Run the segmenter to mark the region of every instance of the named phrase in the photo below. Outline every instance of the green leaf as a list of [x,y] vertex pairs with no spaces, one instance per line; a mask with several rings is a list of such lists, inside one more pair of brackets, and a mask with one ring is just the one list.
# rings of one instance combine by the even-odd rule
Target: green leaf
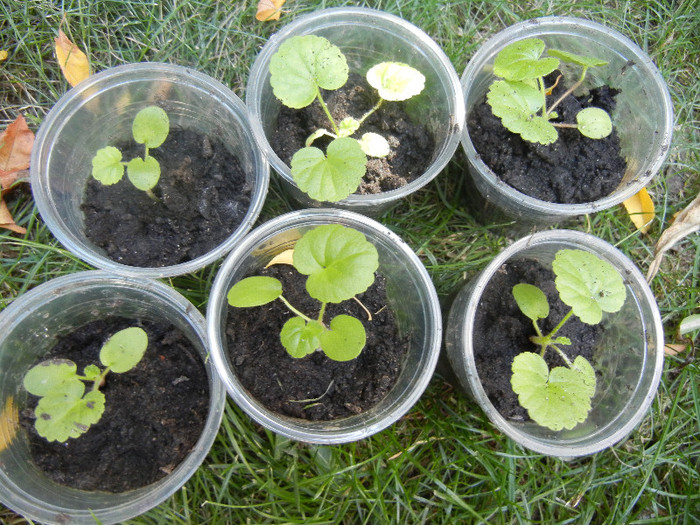
[[295,358],[301,358],[313,352],[321,346],[320,336],[325,330],[321,324],[315,321],[307,322],[300,317],[294,317],[286,321],[281,331],[280,336],[281,343],[290,355]]
[[549,305],[546,296],[541,289],[533,285],[524,283],[514,285],[512,292],[518,306],[522,313],[532,320],[535,321],[546,318],[549,314]]
[[601,321],[603,312],[613,313],[618,311],[624,303],[626,295],[626,288],[619,272],[608,262],[601,259],[595,255],[583,250],[566,249],[558,251],[552,264],[552,268],[556,275],[555,284],[562,301],[573,309],[574,313],[584,323],[594,325]]
[[122,158],[122,154],[119,149],[111,146],[107,146],[98,150],[92,161],[92,176],[104,185],[112,185],[117,183],[123,177],[124,171],[124,166],[121,162]]
[[305,146],[308,147],[317,139],[323,136],[329,136],[335,138],[335,135],[329,131],[323,128],[320,128],[315,131],[307,138],[305,142]]
[[145,191],[152,189],[158,182],[160,175],[160,165],[154,157],[147,156],[143,159],[139,158],[132,159],[127,165],[127,176],[134,186],[140,190]]
[[132,131],[134,139],[138,143],[143,144],[148,148],[154,148],[160,146],[165,140],[169,133],[169,119],[165,111],[161,108],[157,106],[148,106],[137,113],[132,124]]
[[71,361],[62,359],[50,359],[42,362],[34,366],[26,373],[23,379],[24,388],[30,393],[37,396],[45,396],[55,392],[66,392],[81,396],[84,389],[83,383],[78,379],[77,372],[77,367],[75,363]]
[[296,152],[291,161],[291,170],[294,180],[301,190],[305,192],[313,199],[320,201],[327,201],[334,202],[344,199],[356,190],[365,173],[366,157],[357,140],[350,138],[339,138],[332,141],[327,148],[327,157],[320,149],[313,147],[306,147]]
[[361,148],[366,155],[376,158],[382,158],[387,156],[390,152],[390,146],[386,139],[377,133],[369,132],[363,134],[359,142]]
[[573,63],[586,68],[607,65],[609,62],[592,57],[588,57],[579,55],[565,51],[554,49],[549,49],[547,52],[550,56],[555,57],[565,62]]
[[579,131],[586,137],[594,139],[601,139],[608,136],[612,131],[612,123],[610,117],[607,112],[602,109],[594,107],[589,107],[577,113],[576,118]]
[[35,410],[36,419],[35,428],[40,435],[49,441],[65,442],[69,438],[77,438],[89,429],[90,425],[98,422],[104,412],[105,398],[102,392],[95,390],[90,390],[84,397],[65,394],[47,396],[41,398]]
[[554,143],[558,139],[558,134],[555,128],[548,120],[537,113],[542,107],[543,99],[539,90],[523,82],[497,81],[492,83],[487,94],[487,100],[492,109],[493,114],[500,118],[504,126],[510,131],[521,135],[524,140],[546,144]]
[[145,331],[138,327],[131,327],[122,330],[112,335],[100,350],[100,361],[112,371],[116,373],[123,373],[133,368],[141,360],[148,346],[148,337]]
[[572,368],[564,367],[556,367],[550,371],[544,359],[537,354],[529,352],[524,352],[516,356],[512,364],[511,386],[518,397],[520,404],[528,411],[528,415],[538,424],[556,431],[563,428],[572,429],[579,423],[585,421],[591,408],[591,399],[595,392],[596,384],[595,373],[587,360],[580,356],[575,359]]
[[411,98],[421,93],[425,85],[425,77],[418,70],[404,63],[390,62],[383,62],[374,66],[367,72],[366,77],[368,83],[378,91],[380,97],[385,100],[394,101],[403,101]]
[[376,249],[361,232],[336,224],[319,226],[305,233],[303,237],[297,241],[294,252],[294,267],[301,273],[309,276],[306,283],[308,294],[322,302],[339,303],[367,290],[374,281],[374,273],[378,267],[378,254]]
[[545,76],[555,70],[559,65],[559,60],[553,57],[541,58],[545,45],[541,39],[531,38],[515,42],[503,48],[496,56],[493,68],[494,74],[506,80],[515,81],[521,81]]
[[338,137],[348,137],[355,133],[360,126],[360,122],[356,119],[352,117],[345,117],[338,125]]
[[84,368],[83,375],[87,380],[94,381],[101,375],[101,370],[95,364],[90,364]]
[[354,359],[360,354],[366,343],[366,335],[364,327],[360,321],[353,317],[341,314],[337,316],[331,321],[330,330],[322,333],[320,337],[322,351],[331,359],[337,361],[348,361]]
[[330,43],[327,39],[313,35],[293,37],[283,43],[270,60],[270,83],[277,98],[286,106],[297,109],[305,107],[312,103],[319,92],[319,88],[330,90],[340,89],[348,80],[348,68],[346,59],[339,48]]
[[227,295],[228,303],[232,306],[242,308],[260,306],[273,301],[282,295],[282,283],[277,279],[272,277],[262,276],[254,276],[243,279],[232,286]]
[[700,314],[692,314],[692,315],[685,317],[681,322],[679,326],[678,332],[681,336],[687,333],[691,332],[695,330],[700,329]]

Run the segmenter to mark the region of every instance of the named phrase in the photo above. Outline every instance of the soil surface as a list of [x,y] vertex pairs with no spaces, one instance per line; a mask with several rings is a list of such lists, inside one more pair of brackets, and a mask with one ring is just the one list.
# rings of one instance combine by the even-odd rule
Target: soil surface
[[[161,177],[153,192],[162,202],[153,201],[145,192],[135,188],[126,175],[115,185],[105,186],[90,176],[82,206],[87,237],[105,250],[112,260],[127,265],[141,267],[160,267],[173,265],[189,261],[207,253],[231,235],[242,221],[249,208],[251,191],[238,160],[228,152],[220,141],[188,130],[172,129],[162,146],[150,150],[149,154],[159,161],[161,168]],[[115,145],[122,152],[124,161],[144,156],[144,146],[133,142]]]
[[[301,359],[291,357],[282,346],[279,337],[282,326],[293,314],[278,300],[260,307],[248,308],[230,308],[227,324],[228,351],[236,373],[245,388],[267,408],[283,415],[312,420],[332,420],[363,412],[381,400],[393,387],[401,371],[407,352],[408,341],[399,337],[395,319],[387,305],[384,279],[379,274],[367,292],[356,296],[372,314],[372,322],[368,321],[368,315],[356,301],[351,300],[338,305],[329,303],[324,318],[326,323],[339,314],[351,315],[362,322],[367,333],[366,346],[356,359],[345,362],[332,361],[319,350]],[[313,319],[319,315],[320,303],[307,295],[305,287],[306,278],[289,265],[275,265],[256,274],[277,277],[283,282],[284,297],[294,306]]]
[[[435,146],[434,138],[428,128],[418,123],[413,123],[403,108],[403,102],[391,102],[385,101],[379,109],[367,119],[353,137],[360,138],[364,133],[373,132],[382,135],[389,143],[391,151],[387,157],[381,159],[368,157],[367,171],[356,194],[373,194],[396,189],[413,181],[423,174],[431,162]],[[272,133],[271,144],[276,154],[289,166],[294,153],[305,146],[306,139],[315,131],[322,128],[332,131],[332,126],[317,100],[304,109],[293,109],[282,106],[277,122],[277,129]],[[351,74],[347,83],[337,91],[322,90],[322,96],[336,123],[349,116],[359,119],[376,104],[379,99],[375,90],[368,86],[364,78],[356,74]],[[313,146],[324,150],[331,139],[323,138],[314,141]]]
[[[543,334],[550,332],[571,309],[559,299],[554,283],[555,273],[533,261],[519,261],[504,264],[494,275],[483,293],[475,319],[473,342],[477,372],[490,401],[505,418],[518,421],[530,421],[527,411],[521,407],[510,383],[512,373],[511,366],[515,356],[524,351],[536,352],[538,347],[529,341],[529,337],[535,334],[531,320],[521,313],[512,294],[512,287],[519,283],[528,283],[539,287],[547,296],[550,307],[550,315],[538,323]],[[573,315],[557,334],[571,338],[573,345],[560,347],[572,362],[579,354],[591,362],[593,351],[603,328],[599,325],[586,325]],[[554,350],[548,350],[544,357],[550,369],[556,366],[567,366]]]
[[148,333],[149,344],[144,357],[135,368],[122,374],[109,373],[101,390],[106,395],[106,407],[101,419],[79,438],[68,439],[65,443],[49,442],[37,434],[34,427],[34,410],[39,398],[29,395],[27,408],[20,418],[28,434],[32,461],[57,483],[85,490],[123,492],[150,484],[170,473],[188,454],[199,439],[208,415],[209,396],[208,377],[198,353],[179,330],[168,324],[135,321],[115,317],[89,323],[72,333],[61,338],[46,359],[59,357],[75,361],[80,373],[87,364],[99,364],[99,351],[106,340],[114,333],[130,326],[140,326]]
[[[620,141],[615,129],[608,137],[601,139],[592,139],[582,136],[578,130],[558,128],[559,138],[555,143],[548,145],[527,142],[504,127],[498,117],[494,116],[484,96],[482,102],[476,105],[470,114],[467,123],[470,137],[478,154],[484,162],[502,180],[519,191],[540,200],[565,204],[591,202],[610,194],[618,187],[626,169],[626,161],[620,156]],[[554,122],[576,123],[575,116],[581,109],[589,107],[603,108],[611,115],[615,105],[614,98],[618,90],[605,86],[591,90],[587,95],[577,97],[569,96],[555,109],[559,116]],[[550,105],[566,90],[561,82],[547,98]],[[546,85],[552,85],[556,79],[556,72],[547,77]]]

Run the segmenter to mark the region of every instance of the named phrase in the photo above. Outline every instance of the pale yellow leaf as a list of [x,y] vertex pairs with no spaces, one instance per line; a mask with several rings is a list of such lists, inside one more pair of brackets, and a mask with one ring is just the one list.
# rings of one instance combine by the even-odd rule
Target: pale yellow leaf
[[643,233],[647,233],[655,216],[654,208],[654,204],[646,189],[642,188],[640,192],[626,200],[623,203],[634,225]]
[[89,62],[86,55],[72,42],[66,36],[60,28],[58,38],[55,39],[55,52],[60,67],[65,77],[71,86],[74,86],[89,76],[90,72]]
[[5,406],[0,414],[0,452],[6,449],[11,444],[15,437],[19,428],[19,422],[18,409],[14,402],[13,396],[9,396],[6,401]]
[[7,59],[8,57],[8,51],[6,50],[0,50],[0,61],[3,61]]
[[256,19],[259,21],[279,20],[281,13],[281,8],[284,4],[286,0],[259,0],[257,8]]
[[293,255],[294,249],[288,249],[276,255],[266,266],[267,268],[273,265],[280,264],[284,264],[293,265]]

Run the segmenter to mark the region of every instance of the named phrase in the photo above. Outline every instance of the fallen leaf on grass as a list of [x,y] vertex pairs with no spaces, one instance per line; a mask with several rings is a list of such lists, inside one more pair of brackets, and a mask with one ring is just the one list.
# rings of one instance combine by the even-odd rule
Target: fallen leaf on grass
[[256,19],[259,21],[279,20],[281,13],[281,8],[284,4],[286,0],[259,0],[257,8]]
[[89,76],[90,72],[89,62],[86,55],[71,41],[67,37],[60,28],[58,36],[55,40],[55,53],[60,67],[66,79],[72,87]]
[[646,189],[642,187],[642,190],[633,196],[623,202],[629,216],[633,223],[641,233],[647,233],[655,216],[654,208],[654,204]]
[[651,282],[658,271],[665,253],[678,242],[692,233],[700,230],[700,193],[686,208],[679,213],[672,224],[661,235],[656,245],[654,258],[649,268],[647,275],[647,282]]
[[0,199],[0,228],[4,228],[20,234],[26,233],[26,229],[22,227],[17,225],[14,221],[10,212],[4,200]]
[[2,197],[17,180],[21,180],[21,175],[29,166],[30,158],[34,140],[34,135],[29,129],[23,116],[19,115],[15,121],[7,127],[0,137],[0,227],[22,234],[26,233],[26,229],[16,225],[7,206]]
[[3,61],[7,59],[8,57],[8,51],[6,50],[0,50],[0,61]]
[[683,344],[665,344],[664,349],[664,354],[668,356],[674,356],[685,351],[687,349],[687,345]]

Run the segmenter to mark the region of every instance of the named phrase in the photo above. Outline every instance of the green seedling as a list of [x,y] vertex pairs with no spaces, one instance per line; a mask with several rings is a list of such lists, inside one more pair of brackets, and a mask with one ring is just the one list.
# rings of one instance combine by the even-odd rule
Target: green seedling
[[[307,138],[305,146],[294,154],[291,161],[291,172],[294,180],[300,189],[316,200],[334,202],[344,199],[357,189],[366,170],[367,156],[384,157],[391,151],[385,137],[375,133],[364,133],[359,140],[352,138],[369,116],[379,109],[384,101],[405,101],[421,93],[425,83],[425,77],[417,70],[403,63],[386,62],[375,65],[366,73],[366,81],[379,93],[379,101],[359,119],[348,117],[339,122],[334,120],[321,94],[321,90],[337,90],[347,83],[349,71],[346,58],[340,49],[324,38],[312,35],[293,37],[286,41],[272,57],[270,63],[270,81],[274,94],[285,106],[295,109],[302,109],[317,100],[329,121],[332,130],[318,129]],[[311,144],[323,135],[333,138],[325,153]]]
[[[613,313],[620,310],[625,301],[626,289],[621,276],[611,264],[586,251],[566,249],[558,251],[552,265],[556,277],[555,284],[561,300],[572,308],[549,334],[543,335],[536,321],[549,316],[549,306],[545,295],[538,287],[528,284],[518,284],[513,287],[513,295],[522,313],[532,320],[535,333],[529,340],[540,347],[540,353],[522,352],[513,359],[511,385],[521,404],[534,422],[553,430],[570,429],[587,418],[596,386],[595,372],[590,363],[580,355],[572,361],[559,347],[571,345],[571,339],[556,335],[564,324],[575,314],[585,324],[595,325],[601,322],[603,312]],[[550,369],[543,358],[550,347],[561,356],[567,366]]]
[[[558,116],[555,110],[563,100],[574,92],[583,82],[589,68],[606,65],[606,61],[553,49],[547,51],[548,57],[542,57],[545,45],[541,39],[532,38],[521,40],[508,45],[498,53],[494,62],[493,73],[503,79],[492,82],[487,95],[487,102],[491,106],[493,114],[501,119],[503,125],[512,132],[520,135],[524,140],[546,144],[554,143],[558,138],[557,128],[577,128],[584,136],[594,139],[604,138],[612,132],[612,124],[609,114],[602,109],[593,107],[581,110],[576,116],[576,124],[553,122]],[[559,68],[560,60],[580,66],[582,70],[581,77],[564,94],[547,107],[547,97],[554,86],[545,86],[544,77]]]
[[309,295],[322,303],[317,318],[313,319],[295,308],[282,294],[282,284],[278,279],[265,276],[248,277],[238,282],[229,290],[227,298],[230,305],[239,308],[260,306],[278,299],[295,315],[284,324],[280,334],[280,339],[283,346],[292,357],[301,358],[317,350],[321,350],[330,358],[337,361],[348,361],[357,357],[365,346],[366,333],[361,321],[351,316],[342,314],[333,318],[327,326],[324,319],[327,304],[346,301],[367,290],[374,281],[374,273],[378,267],[378,254],[376,249],[361,232],[337,224],[319,226],[307,232],[297,241],[293,251],[293,266],[300,273],[308,276],[305,287]]
[[[69,438],[79,437],[100,420],[105,408],[105,395],[98,389],[104,384],[105,378],[109,372],[122,373],[129,371],[142,359],[148,344],[148,336],[142,328],[132,327],[120,331],[111,336],[100,350],[100,360],[105,369],[101,370],[97,365],[92,364],[85,367],[83,375],[77,374],[77,365],[70,360],[54,359],[43,361],[29,370],[23,380],[24,387],[31,394],[41,397],[35,409],[35,427],[39,435],[50,441],[66,442]],[[85,383],[92,383],[92,387],[86,392]]]
[[140,190],[145,191],[155,202],[160,200],[151,192],[158,182],[161,171],[159,162],[153,157],[149,155],[149,150],[163,144],[169,133],[169,118],[164,110],[156,106],[148,106],[137,113],[132,124],[132,134],[135,141],[145,147],[144,158],[137,157],[127,162],[122,161],[123,154],[117,147],[109,146],[99,149],[92,160],[92,176],[104,185],[113,185],[121,180],[126,169],[127,176],[134,186]]

